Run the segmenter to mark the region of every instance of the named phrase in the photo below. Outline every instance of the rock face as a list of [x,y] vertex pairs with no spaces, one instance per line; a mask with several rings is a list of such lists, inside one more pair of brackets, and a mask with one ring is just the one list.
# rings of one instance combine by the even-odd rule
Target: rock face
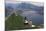
[[25,27],[29,27],[27,28],[32,27],[32,21],[28,21],[27,23],[24,23]]
[[32,21],[27,22],[29,23],[29,27],[32,27]]
[[27,17],[23,18],[25,19],[24,22],[25,27],[32,27],[32,21],[31,20],[29,21],[28,22]]

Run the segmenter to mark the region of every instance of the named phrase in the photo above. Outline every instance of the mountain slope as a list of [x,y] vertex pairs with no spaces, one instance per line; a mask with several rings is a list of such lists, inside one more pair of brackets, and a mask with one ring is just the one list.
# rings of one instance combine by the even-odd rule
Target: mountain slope
[[21,20],[23,20],[22,16],[18,15],[19,16],[15,16],[15,14],[13,14],[8,18],[9,19],[5,21],[6,27],[7,28],[11,30],[11,29],[15,30],[13,29],[18,29],[24,27],[23,21]]

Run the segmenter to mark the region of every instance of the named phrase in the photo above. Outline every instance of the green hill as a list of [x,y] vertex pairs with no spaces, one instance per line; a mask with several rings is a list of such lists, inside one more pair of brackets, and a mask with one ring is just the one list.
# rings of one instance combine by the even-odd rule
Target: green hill
[[5,22],[5,25],[6,29],[12,30],[19,29],[25,26],[24,25],[23,17],[19,15],[17,17],[14,12]]

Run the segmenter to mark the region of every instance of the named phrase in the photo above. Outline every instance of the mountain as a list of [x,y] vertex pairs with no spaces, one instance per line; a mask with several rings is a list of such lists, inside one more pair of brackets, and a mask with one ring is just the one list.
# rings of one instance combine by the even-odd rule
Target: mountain
[[24,20],[23,22],[23,17],[19,15],[17,17],[14,12],[9,18],[5,21],[6,29],[8,28],[10,30],[14,30],[24,27],[24,23],[23,25]]
[[[8,4],[6,3],[6,7],[5,7],[7,10],[4,10],[8,12],[5,12],[6,13],[5,15],[9,16],[8,15],[11,15],[11,12],[13,12],[14,10],[16,11],[16,10],[22,10],[23,12],[22,15],[28,17],[30,21],[31,18],[30,17],[32,16],[32,18],[33,20],[32,20],[33,23],[32,24],[38,24],[39,25],[39,24],[43,24],[43,21],[44,19],[43,18],[45,17],[43,16],[44,15],[44,7],[43,6],[42,7],[37,6],[30,3],[20,3],[18,4],[17,2],[16,4],[8,3]],[[7,15],[7,14],[9,14]],[[41,16],[41,15],[43,15]],[[28,16],[29,16],[29,17]]]
[[[16,10],[16,9],[22,9],[23,10],[23,9],[32,9],[32,10],[36,10],[36,11],[38,10],[39,11],[40,9],[44,9],[44,7],[39,7],[39,6],[37,6],[30,3],[16,3],[17,4],[7,3],[5,5],[9,9],[12,9],[12,8]],[[39,9],[39,10],[38,9]]]
[[[26,8],[27,10],[29,9],[31,11],[32,10],[32,11],[37,11],[38,13],[41,14],[41,11],[43,12],[44,9],[44,7],[39,7],[39,6],[36,6],[30,3],[19,3],[19,4],[17,3],[16,4],[9,3],[8,4],[6,3],[6,7],[4,7],[8,9],[8,12],[11,12],[15,10],[18,10],[19,9],[19,10],[22,10],[25,11]],[[42,14],[43,14],[43,13]]]

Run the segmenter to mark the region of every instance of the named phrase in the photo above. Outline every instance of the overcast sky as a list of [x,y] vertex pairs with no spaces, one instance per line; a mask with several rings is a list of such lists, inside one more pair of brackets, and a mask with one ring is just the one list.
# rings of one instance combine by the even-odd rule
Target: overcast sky
[[45,0],[7,0],[5,1],[10,1],[14,2],[19,1],[28,1],[39,2],[43,2]]
[[[43,5],[43,0],[6,0],[6,3],[21,3],[22,1],[27,3],[31,3],[37,6],[43,6],[44,4]],[[31,13],[32,14],[33,12],[33,15],[37,13],[38,12],[34,11],[26,11],[22,14],[30,14]],[[16,2],[17,1],[19,2]],[[38,15],[39,14],[37,14],[37,15]]]
[[43,2],[45,1],[41,0],[7,0],[4,2],[9,3],[13,3],[13,4],[17,3],[21,3],[23,1],[24,2],[31,3],[37,6],[43,6],[44,5]]

